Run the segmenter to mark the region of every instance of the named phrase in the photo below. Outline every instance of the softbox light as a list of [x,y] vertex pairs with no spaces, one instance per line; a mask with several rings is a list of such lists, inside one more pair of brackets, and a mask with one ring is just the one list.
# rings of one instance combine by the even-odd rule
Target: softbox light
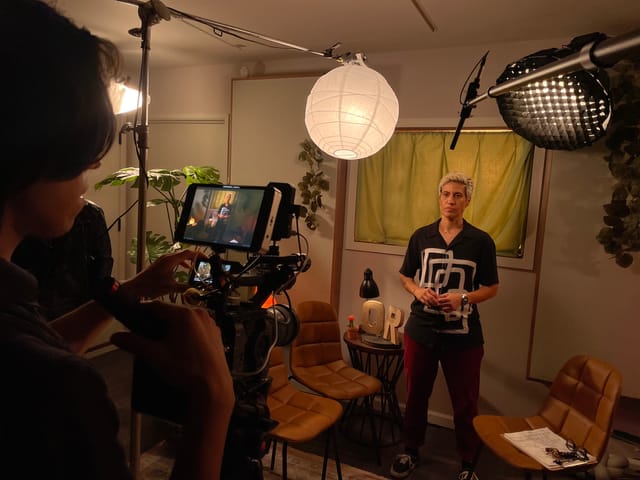
[[[503,118],[508,127],[537,146],[545,149],[572,150],[590,145],[605,134],[611,112],[607,78],[603,69],[593,72],[579,70],[574,72],[559,75],[546,79],[533,81],[521,88],[505,93],[497,98],[498,107]],[[509,65],[497,80],[497,84],[512,80],[578,51],[592,36],[588,35],[573,40],[567,47],[560,49],[549,49],[540,51],[523,58]]]

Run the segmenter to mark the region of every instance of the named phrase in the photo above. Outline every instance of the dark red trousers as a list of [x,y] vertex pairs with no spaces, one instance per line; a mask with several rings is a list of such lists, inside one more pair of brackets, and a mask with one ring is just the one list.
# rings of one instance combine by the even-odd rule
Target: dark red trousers
[[437,349],[429,349],[404,334],[405,362],[404,366],[407,386],[407,395],[403,427],[405,447],[417,449],[424,444],[427,425],[428,404],[440,363],[444,374],[453,408],[457,450],[463,462],[475,462],[481,443],[472,425],[473,418],[477,415],[477,405],[479,393],[479,384],[480,368],[484,350],[482,346],[464,350],[441,351]]

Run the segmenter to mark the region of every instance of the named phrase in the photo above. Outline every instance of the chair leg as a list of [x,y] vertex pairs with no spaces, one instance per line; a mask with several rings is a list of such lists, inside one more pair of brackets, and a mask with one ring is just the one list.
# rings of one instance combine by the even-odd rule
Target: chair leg
[[326,437],[325,446],[322,474],[321,479],[324,480],[326,479],[326,473],[329,455],[330,445],[333,441],[335,462],[338,480],[342,480],[341,466],[338,451],[337,437],[334,424],[325,432]]
[[287,480],[287,452],[288,442],[284,441],[282,443],[282,480]]
[[270,470],[273,471],[275,466],[275,458],[277,451],[277,445],[278,443],[276,439],[273,439],[272,442],[273,442],[272,446],[271,455]]
[[342,480],[342,476],[340,458],[339,458],[337,438],[335,426],[332,426],[329,430],[330,435],[333,440],[334,451],[334,455],[336,467],[338,478],[338,480]]
[[328,429],[325,434],[326,435],[325,446],[323,462],[322,473],[321,480],[325,480],[326,478],[326,474],[329,452],[329,448],[331,441],[331,437]]
[[365,416],[368,417],[372,435],[373,442],[375,447],[377,465],[381,465],[380,445],[382,442],[382,436],[383,424],[384,420],[381,413],[380,433],[376,433],[375,416],[376,414],[373,408],[373,401],[376,395],[376,394],[370,395],[372,396],[365,397],[364,402],[366,411]]

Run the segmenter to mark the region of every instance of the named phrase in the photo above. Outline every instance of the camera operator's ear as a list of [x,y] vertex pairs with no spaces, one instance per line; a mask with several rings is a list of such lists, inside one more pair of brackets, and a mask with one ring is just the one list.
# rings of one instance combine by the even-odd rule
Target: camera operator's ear
[[277,331],[277,346],[285,346],[290,344],[294,340],[298,333],[299,329],[299,323],[297,317],[291,308],[282,304],[277,304],[266,309],[266,314],[275,320]]

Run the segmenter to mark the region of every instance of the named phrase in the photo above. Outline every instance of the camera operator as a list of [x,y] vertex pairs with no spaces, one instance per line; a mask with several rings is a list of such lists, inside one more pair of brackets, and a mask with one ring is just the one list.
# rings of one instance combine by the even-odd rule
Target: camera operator
[[[1,75],[2,91],[11,92],[6,99],[0,138],[6,166],[0,188],[0,315],[0,373],[3,389],[0,399],[0,456],[3,472],[16,479],[130,479],[124,452],[117,439],[118,422],[116,409],[108,395],[106,384],[90,362],[80,356],[113,317],[94,300],[47,324],[37,305],[37,283],[34,277],[9,261],[17,245],[28,235],[52,238],[67,233],[84,203],[88,170],[99,166],[99,162],[111,145],[116,131],[106,84],[117,74],[119,59],[115,46],[79,28],[44,3],[36,0],[13,0],[0,3],[0,53],[11,75]],[[172,475],[172,479],[219,479],[228,424],[234,404],[233,385],[224,354],[220,332],[206,310],[154,302],[137,305],[138,298],[152,298],[185,288],[175,283],[172,273],[178,265],[189,266],[197,254],[186,251],[165,256],[116,290],[114,282],[99,298],[116,297],[122,306],[130,304],[138,317],[161,322],[165,335],[156,341],[123,331],[111,337],[114,344],[142,358],[187,395],[189,409],[184,427],[183,442]]]
[[25,238],[14,251],[11,261],[23,268],[36,277],[39,288],[38,302],[46,318],[52,320],[91,300],[96,287],[112,275],[113,260],[110,239],[103,209],[95,203],[85,199],[85,205],[76,217],[72,229],[61,237],[51,239],[32,237]]

